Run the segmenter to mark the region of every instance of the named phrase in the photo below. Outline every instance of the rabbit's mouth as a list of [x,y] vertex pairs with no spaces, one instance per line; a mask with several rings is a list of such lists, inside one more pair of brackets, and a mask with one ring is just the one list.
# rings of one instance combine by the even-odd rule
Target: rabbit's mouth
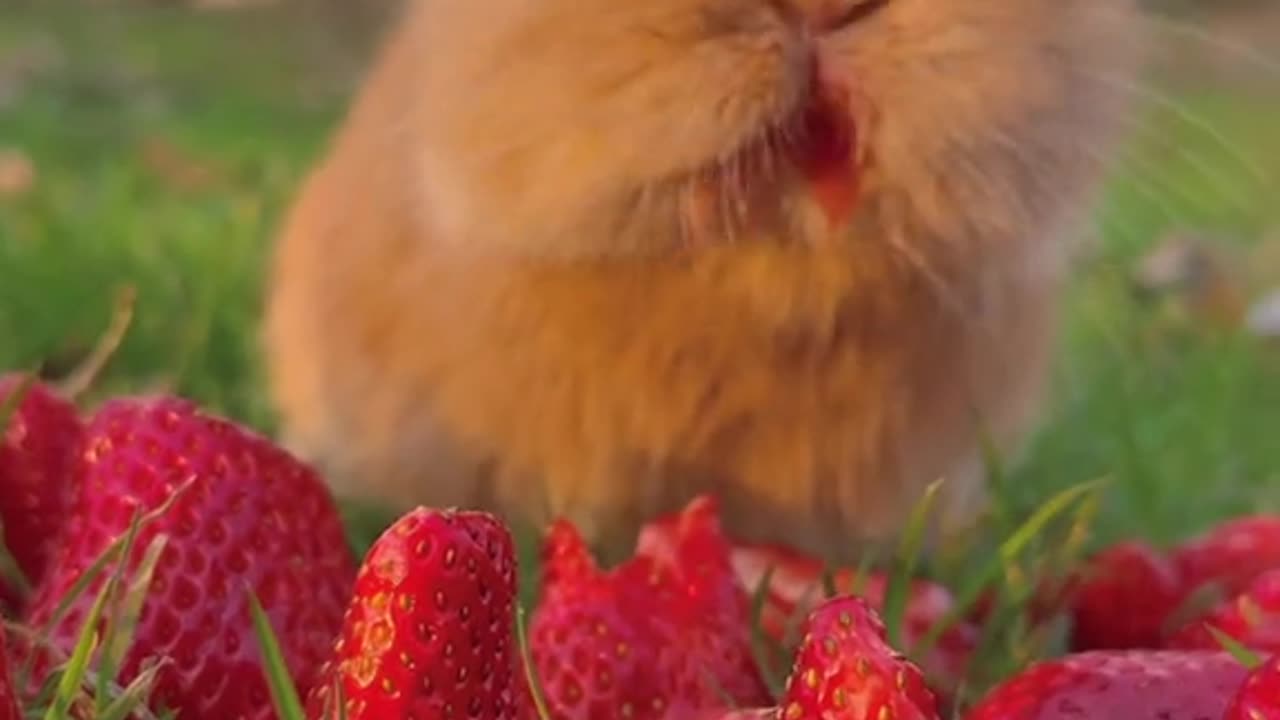
[[749,142],[722,157],[692,178],[685,206],[685,224],[694,230],[693,236],[704,240],[733,239],[738,230],[774,220],[794,209],[797,194],[816,208],[832,232],[849,225],[862,195],[868,155],[847,97],[832,84],[820,81],[816,67],[804,101]]
[[800,110],[793,121],[796,138],[789,148],[789,158],[831,227],[840,227],[848,223],[857,207],[862,188],[862,176],[865,164],[865,148],[860,142],[859,131],[852,119],[848,99],[832,85],[815,80],[811,97]]

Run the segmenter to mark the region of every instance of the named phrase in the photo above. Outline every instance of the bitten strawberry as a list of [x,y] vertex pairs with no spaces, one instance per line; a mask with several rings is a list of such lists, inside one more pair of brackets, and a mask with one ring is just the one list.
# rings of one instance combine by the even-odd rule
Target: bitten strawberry
[[997,687],[970,710],[964,720],[1177,720],[1200,720],[1220,718],[1246,674],[1246,669],[1225,652],[1199,651],[1090,651],[1036,664]]
[[900,720],[923,720],[938,717],[935,697],[925,685],[920,670],[886,644],[884,624],[866,600],[855,597],[839,597],[820,604],[807,619],[804,634],[805,640],[799,650],[779,716],[785,718],[827,718],[843,720],[878,720],[885,717]]
[[1111,546],[1092,557],[1072,584],[1069,604],[1073,623],[1070,643],[1073,650],[1160,648],[1164,641],[1165,623],[1179,606],[1183,595],[1180,578],[1175,564],[1145,543],[1130,541]]
[[308,701],[308,717],[328,720],[343,717],[335,700],[340,686],[348,720],[375,720],[467,718],[474,720],[513,720],[526,717],[527,685],[518,669],[513,630],[516,565],[511,534],[494,516],[479,512],[438,511],[419,508],[398,519],[372,546],[359,572],[354,593],[334,655]]
[[1254,515],[1232,519],[1177,547],[1173,555],[1183,579],[1184,589],[1188,593],[1205,584],[1214,583],[1221,587],[1224,599],[1239,595],[1260,573],[1280,568],[1280,515]]
[[9,665],[9,659],[4,631],[0,630],[0,720],[20,720],[23,716],[18,705],[17,694],[13,685]]
[[689,638],[693,656],[711,664],[715,682],[740,705],[761,702],[769,698],[752,652],[749,630],[752,621],[748,594],[737,581],[731,559],[732,547],[720,524],[718,502],[705,494],[690,501],[682,511],[665,516],[644,527],[638,536],[635,557],[648,559],[671,586],[680,588],[678,603],[691,612],[697,630]]
[[[801,620],[826,597],[822,582],[823,565],[817,560],[780,547],[742,544],[733,550],[733,564],[739,581],[749,593],[754,593],[772,568],[761,620],[762,630],[777,643],[784,643],[793,638]],[[903,620],[902,637],[909,646],[922,638],[955,607],[955,601],[950,592],[941,585],[921,579],[911,581]],[[968,623],[958,623],[943,633],[929,653],[919,661],[930,675],[949,684],[963,677],[978,638],[978,628]],[[866,599],[877,612],[882,612],[889,578],[883,573],[869,573],[859,582],[858,573],[850,569],[840,569],[831,574],[838,595],[857,595]]]
[[599,571],[576,530],[566,522],[554,523],[544,544],[544,593],[530,625],[531,655],[552,717],[556,720],[593,720],[616,717],[659,720],[670,712],[678,717],[696,710],[724,707],[702,683],[702,676],[693,669],[679,642],[678,620],[669,617],[666,608],[657,608],[649,581],[651,563],[634,560],[607,575]]
[[[83,428],[75,407],[48,387],[38,382],[28,387],[6,427],[0,427],[0,514],[4,527],[4,542],[26,578],[34,585],[44,576],[72,499],[72,468]],[[0,406],[6,406],[6,402],[21,385],[23,378],[17,374],[0,377]]]
[[738,705],[762,705],[769,699],[758,671],[750,661],[746,598],[734,583],[712,503],[702,499],[691,504],[681,518],[664,518],[668,530],[642,537],[636,556],[608,573],[600,570],[576,530],[566,522],[554,523],[544,544],[544,575],[541,601],[531,624],[531,653],[554,718],[566,720],[624,717],[637,719],[691,717],[702,711],[725,708],[725,693]]
[[1251,671],[1233,698],[1222,720],[1274,720],[1280,717],[1280,656],[1274,656]]
[[1208,628],[1212,627],[1249,647],[1269,654],[1280,653],[1280,569],[1260,574],[1240,595],[1221,604],[1205,615],[1191,622],[1168,640],[1168,647],[1190,649],[1221,649],[1222,645]]
[[[105,404],[90,421],[76,469],[78,492],[68,520],[66,536],[32,601],[28,623],[45,624],[81,574],[111,542],[125,533],[137,511],[156,512],[182,487],[185,491],[140,532],[127,566],[132,572],[151,540],[161,532],[168,537],[119,677],[127,683],[147,657],[164,656],[173,660],[161,672],[149,706],[173,708],[184,719],[274,718],[250,618],[247,590],[252,589],[267,612],[295,681],[305,692],[332,647],[353,581],[354,565],[333,500],[315,473],[261,436],[203,412],[184,399],[160,398],[116,399]],[[54,629],[54,643],[68,652],[106,574],[76,598],[69,614]]]

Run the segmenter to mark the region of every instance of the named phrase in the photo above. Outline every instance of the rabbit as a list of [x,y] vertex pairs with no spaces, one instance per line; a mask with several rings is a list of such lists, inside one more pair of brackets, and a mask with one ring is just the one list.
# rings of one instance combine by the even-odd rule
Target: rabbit
[[519,525],[567,518],[604,553],[623,551],[644,523],[703,493],[716,497],[725,531],[740,542],[781,544],[840,562],[894,539],[926,489],[938,482],[930,539],[974,527],[988,501],[984,447],[1016,456],[1044,415],[1062,288],[1126,124],[1127,85],[1140,72],[1144,45],[1137,10],[1124,0],[474,0],[411,0],[393,27],[344,119],[282,220],[268,271],[262,335],[271,397],[285,445],[322,470],[338,497],[400,510],[419,504],[487,509]]

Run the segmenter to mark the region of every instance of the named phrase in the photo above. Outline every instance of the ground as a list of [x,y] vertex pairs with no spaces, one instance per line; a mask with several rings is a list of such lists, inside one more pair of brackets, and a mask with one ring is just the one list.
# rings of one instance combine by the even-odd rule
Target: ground
[[[106,327],[114,294],[127,285],[138,291],[134,325],[95,389],[96,394],[168,388],[270,433],[274,425],[262,391],[256,338],[263,260],[283,206],[341,113],[364,50],[319,20],[274,8],[231,12],[193,11],[160,2],[129,8],[103,2],[69,8],[63,0],[0,6],[0,152],[17,150],[32,161],[36,174],[29,188],[0,199],[0,367],[66,372]],[[1202,232],[1251,272],[1243,292],[1280,287],[1280,211],[1280,98],[1275,94],[1280,68],[1248,53],[1209,26],[1215,42],[1181,32],[1180,59],[1142,92],[1152,100],[1133,152],[1111,187],[1097,224],[1104,241],[1081,268],[1071,294],[1052,414],[1030,449],[1001,482],[1000,505],[1020,518],[1069,485],[1104,477],[1109,480],[1090,544],[1133,534],[1171,542],[1231,514],[1280,508],[1280,348],[1139,297],[1129,283],[1137,259],[1175,230]],[[1186,54],[1193,45],[1215,57],[1214,69],[1197,75]]]

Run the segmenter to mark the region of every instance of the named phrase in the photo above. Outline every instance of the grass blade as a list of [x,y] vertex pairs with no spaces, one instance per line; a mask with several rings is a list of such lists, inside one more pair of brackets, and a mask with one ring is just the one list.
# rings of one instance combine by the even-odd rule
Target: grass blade
[[848,594],[859,596],[863,596],[869,580],[874,560],[870,554],[864,554],[861,559],[849,587]]
[[[131,646],[158,562],[167,544],[168,536],[159,534],[150,542],[127,590],[121,597],[119,605],[109,623],[109,630],[103,646],[98,670],[105,682],[114,679]],[[104,692],[100,697],[106,697]]]
[[94,720],[125,720],[138,714],[146,709],[144,704],[155,683],[160,671],[167,662],[162,660],[151,664],[140,672],[129,685],[119,692],[112,702],[104,708],[95,716]]
[[905,615],[910,585],[920,557],[928,520],[943,481],[938,480],[928,486],[911,514],[898,550],[896,561],[887,582],[883,604],[885,625],[887,629],[890,646],[902,647],[903,619]]
[[59,680],[56,692],[44,716],[45,720],[66,720],[70,709],[79,691],[87,670],[90,658],[98,643],[97,624],[110,594],[110,583],[106,589],[97,596],[81,629],[66,669]]
[[987,425],[980,416],[975,416],[980,454],[984,469],[984,476],[988,490],[987,495],[990,500],[990,506],[998,526],[1003,530],[1009,527],[1012,514],[1009,507],[1007,485],[1007,473],[1004,460],[996,443]]
[[[105,570],[106,565],[114,555],[115,545],[114,542],[98,559],[85,570],[59,602],[49,620],[37,634],[36,645],[48,647],[53,630],[58,627],[75,602],[80,598]],[[16,674],[19,687],[25,686],[29,680],[35,658],[35,653],[31,653]]]
[[[124,541],[121,546],[120,554],[121,560],[115,568],[103,591],[109,602],[114,602],[116,598],[116,589],[122,581],[134,545],[140,529],[141,514],[136,507],[130,525],[124,536]],[[100,712],[107,700],[108,683],[115,679],[116,666],[109,662],[108,652],[100,656],[97,689],[95,701]],[[120,627],[115,617],[117,608],[113,608],[113,612],[109,613],[104,623],[105,627],[101,641],[102,646],[105,650],[117,645],[116,636]]]
[[248,597],[254,628],[262,655],[264,668],[275,707],[281,720],[305,720],[305,713],[269,619],[252,589],[246,589]]
[[[68,612],[105,570],[106,566],[121,554],[126,544],[132,542],[132,529],[109,544],[89,566],[85,569],[59,601],[49,619],[38,631],[36,645],[46,646],[50,644],[49,638],[65,618]],[[142,516],[137,525],[140,528],[162,516],[191,485],[195,479],[194,475],[176,489],[172,496],[153,511]],[[25,686],[29,681],[36,653],[31,653],[16,673],[19,687]]]
[[537,718],[541,720],[553,720],[546,703],[540,679],[534,666],[528,641],[524,607],[517,602],[516,609],[516,626],[517,640],[526,678]]
[[731,712],[741,709],[737,701],[730,693],[728,689],[715,674],[714,668],[704,665],[700,669],[706,681],[723,705],[724,711]]
[[[120,554],[127,540],[127,535],[122,535],[107,546],[91,564],[85,569],[59,601],[49,619],[38,631],[35,640],[36,644],[47,647],[54,631],[62,622],[72,607],[105,570],[106,566]],[[166,514],[182,495],[190,489],[196,480],[196,476],[190,476],[174,490],[170,497],[150,512],[144,514],[138,524],[139,529],[155,521]],[[35,654],[31,653],[16,674],[19,687],[24,687],[29,681]]]
[[[40,708],[47,708],[52,702],[65,667],[64,665],[53,668],[41,681],[39,686],[26,702],[29,710]],[[32,717],[33,713],[27,712],[26,717]]]
[[1213,626],[1206,623],[1205,627],[1220,645],[1239,662],[1250,670],[1257,668],[1264,661],[1257,654],[1230,635]]
[[932,649],[942,634],[955,625],[978,599],[985,587],[997,580],[1003,571],[1043,529],[1051,521],[1063,513],[1078,499],[1101,486],[1102,480],[1082,483],[1062,491],[1041,506],[1007,539],[1000,545],[996,553],[979,572],[971,575],[956,595],[955,607],[950,611],[925,634],[916,645],[911,654],[920,657]]
[[839,592],[836,577],[838,570],[829,563],[824,563],[821,575],[821,585],[824,595],[824,599],[829,600],[838,596]]
[[773,697],[781,697],[784,682],[776,674],[769,655],[769,640],[763,631],[763,614],[770,590],[775,569],[774,565],[769,565],[765,569],[761,579],[751,596],[750,611],[751,624],[750,631],[750,639],[751,651],[756,664],[760,670],[767,687]]
[[117,290],[107,328],[91,351],[73,371],[59,385],[60,392],[65,396],[74,400],[89,390],[124,340],[133,318],[137,294],[136,288],[130,284]]
[[[60,624],[71,607],[108,563],[120,553],[126,539],[123,535],[108,545],[94,562],[82,574],[73,585],[65,597],[59,602],[49,620],[42,629],[42,635],[46,637]],[[144,527],[165,515],[177,501],[196,481],[196,476],[191,476],[176,488],[171,496],[153,510],[143,515],[138,527]]]
[[0,403],[0,428],[6,432],[14,416],[28,393],[38,380],[37,376],[34,372],[21,373],[20,379],[10,392]]
[[[818,586],[810,585],[785,620],[780,645],[783,650],[789,651],[799,644],[804,624],[808,619],[811,598]],[[821,590],[826,596],[826,601],[839,595],[834,572],[828,572],[824,568],[824,576]],[[779,677],[775,679],[779,687],[779,693],[785,685],[786,679]]]

